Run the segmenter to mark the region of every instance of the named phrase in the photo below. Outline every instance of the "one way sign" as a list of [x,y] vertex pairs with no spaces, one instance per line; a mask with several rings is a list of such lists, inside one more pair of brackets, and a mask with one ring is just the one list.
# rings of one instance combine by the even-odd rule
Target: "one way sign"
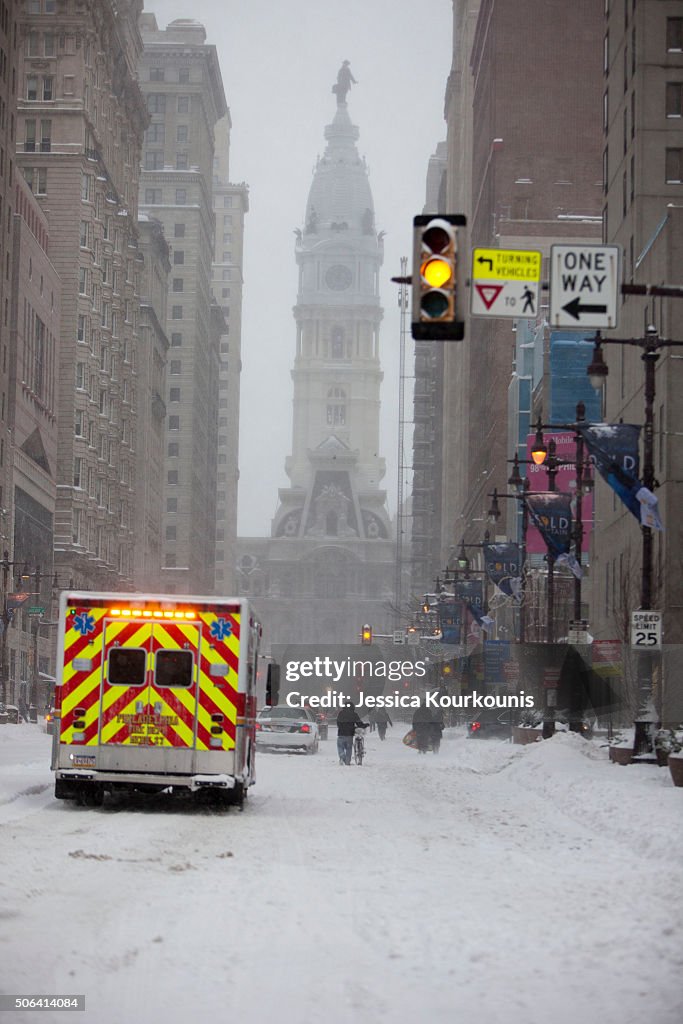
[[550,322],[553,327],[567,327],[579,330],[617,327],[618,296],[620,289],[621,250],[619,246],[577,245],[553,245],[551,249],[550,298]]

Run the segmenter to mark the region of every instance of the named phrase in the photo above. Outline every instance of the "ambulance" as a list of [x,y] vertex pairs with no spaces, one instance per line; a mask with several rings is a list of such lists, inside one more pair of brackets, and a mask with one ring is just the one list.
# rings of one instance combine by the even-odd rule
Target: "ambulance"
[[105,792],[136,790],[146,792],[208,792],[217,802],[241,806],[254,776],[257,657],[262,628],[245,599],[229,598],[64,591],[60,603],[52,759],[56,797],[91,806],[101,806]]

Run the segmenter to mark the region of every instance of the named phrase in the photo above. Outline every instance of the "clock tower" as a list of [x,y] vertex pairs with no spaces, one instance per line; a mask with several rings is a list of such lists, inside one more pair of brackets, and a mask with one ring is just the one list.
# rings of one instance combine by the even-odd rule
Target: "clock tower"
[[384,490],[380,488],[386,465],[379,453],[380,384],[383,376],[379,360],[379,327],[383,316],[379,296],[379,273],[383,259],[383,234],[377,232],[367,167],[357,149],[358,129],[351,121],[345,99],[349,88],[335,88],[337,103],[334,119],[325,129],[326,149],[315,168],[302,227],[296,231],[295,257],[299,268],[298,294],[295,307],[296,345],[293,371],[293,423],[292,452],[284,464],[290,485],[281,489],[270,540],[242,539],[238,576],[242,592],[267,598],[256,602],[271,642],[312,642],[357,643],[363,622],[372,623],[378,632],[390,622],[395,553]]
[[382,237],[376,233],[373,203],[366,165],[357,150],[358,128],[351,122],[345,102],[338,104],[333,122],[324,129],[327,146],[316,167],[308,199],[303,231],[297,232],[296,257],[299,268],[299,289],[294,314],[296,322],[296,356],[292,375],[294,384],[292,453],[285,465],[292,487],[280,491],[280,505],[273,524],[274,536],[376,539],[390,537],[384,491],[378,490],[386,468],[379,454],[379,423],[381,370],[379,360],[379,328],[382,317],[378,279],[383,257]]

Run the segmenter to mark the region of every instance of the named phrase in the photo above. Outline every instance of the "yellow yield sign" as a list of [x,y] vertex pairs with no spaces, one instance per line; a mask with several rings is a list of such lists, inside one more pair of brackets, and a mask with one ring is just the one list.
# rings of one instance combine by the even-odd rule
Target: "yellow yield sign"
[[537,316],[542,264],[542,252],[533,250],[512,250],[492,248],[474,248],[472,256],[471,289],[471,312],[473,316],[522,318]]

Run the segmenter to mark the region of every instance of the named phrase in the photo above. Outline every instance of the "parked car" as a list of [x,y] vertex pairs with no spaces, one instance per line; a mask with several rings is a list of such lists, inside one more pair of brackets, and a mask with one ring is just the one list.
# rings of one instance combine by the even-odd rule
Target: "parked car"
[[511,720],[509,711],[502,712],[498,709],[483,709],[479,716],[467,723],[467,733],[469,737],[484,738],[494,737],[509,738],[511,734]]
[[256,749],[300,750],[308,754],[317,754],[319,743],[319,728],[312,713],[307,709],[292,708],[283,705],[263,708],[258,714],[256,721]]

